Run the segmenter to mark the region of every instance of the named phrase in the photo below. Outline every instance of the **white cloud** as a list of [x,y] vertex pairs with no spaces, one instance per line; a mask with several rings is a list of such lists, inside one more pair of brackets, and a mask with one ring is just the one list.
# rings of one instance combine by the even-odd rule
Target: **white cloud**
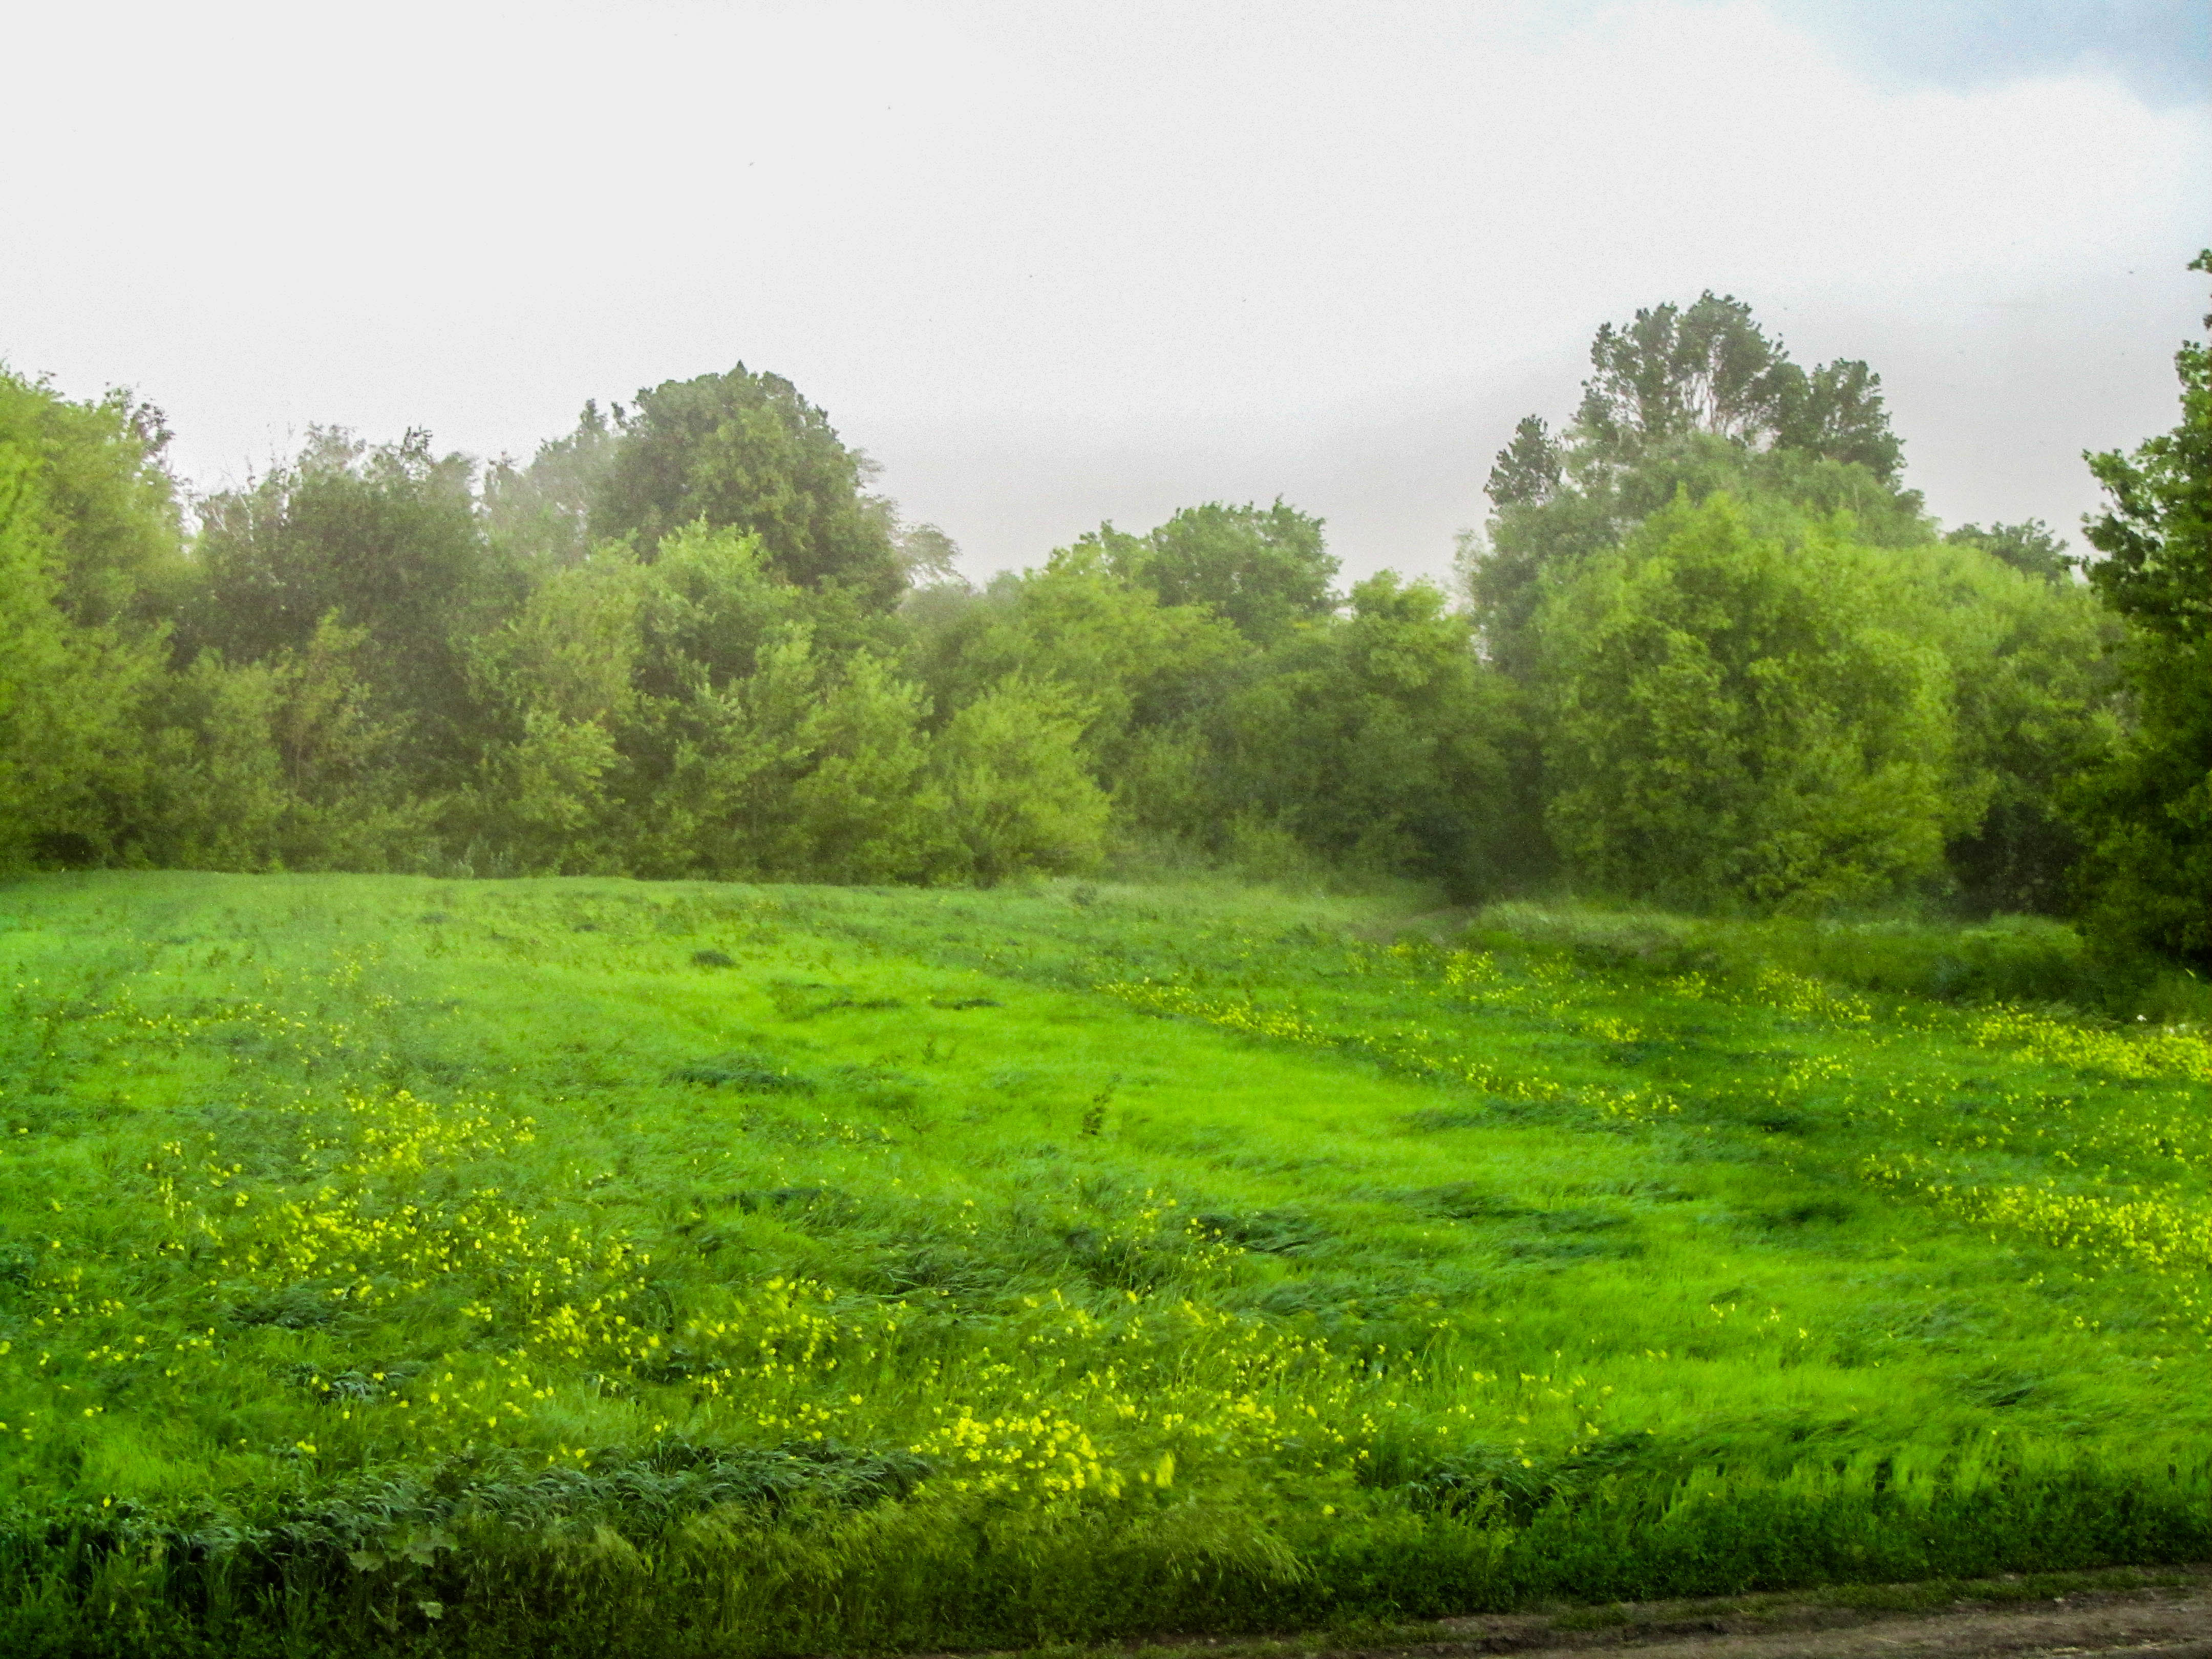
[[19,130],[43,134],[46,166],[16,180],[0,263],[0,356],[82,392],[125,380],[170,408],[191,471],[235,472],[311,419],[388,434],[420,423],[461,447],[520,451],[566,424],[582,398],[745,362],[787,374],[889,464],[888,484],[992,564],[1025,561],[1108,511],[1139,524],[1194,496],[1285,495],[1332,517],[1352,563],[1439,568],[1454,525],[1475,518],[1489,453],[1524,406],[1571,404],[1579,348],[1599,321],[1710,286],[1746,297],[1807,357],[1863,356],[1885,373],[1920,483],[1948,517],[2072,516],[2089,498],[2072,450],[2133,438],[2168,420],[2165,356],[2201,306],[2185,274],[2212,177],[2212,124],[2202,106],[2149,107],[2107,74],[2069,71],[1956,88],[1871,82],[1826,38],[1750,3],[1492,7],[1182,4],[1103,7],[604,5],[47,9],[11,43],[43,76],[12,94]]

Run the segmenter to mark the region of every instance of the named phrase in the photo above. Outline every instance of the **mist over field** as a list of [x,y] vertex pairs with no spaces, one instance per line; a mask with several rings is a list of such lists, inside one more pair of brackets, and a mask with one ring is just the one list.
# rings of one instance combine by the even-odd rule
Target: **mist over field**
[[2212,1540],[2212,39],[2201,6],[1769,3],[813,8],[651,4],[52,11],[19,24],[18,125],[54,140],[13,181],[0,314],[0,1649],[28,1656],[796,1656],[1253,1643],[1435,1652],[1441,1641],[1642,1644],[1684,1628],[2135,1652],[2203,1621]]
[[489,7],[46,10],[20,21],[18,118],[61,138],[46,165],[23,171],[0,268],[1,358],[82,396],[129,384],[170,413],[179,469],[204,489],[234,485],[325,422],[383,441],[423,426],[449,449],[526,457],[582,404],[743,362],[788,376],[885,467],[888,492],[953,535],[970,579],[1028,564],[1103,518],[1143,527],[1197,500],[1289,498],[1327,520],[1348,571],[1444,574],[1456,531],[1480,521],[1488,459],[1527,410],[1564,418],[1596,322],[1709,288],[1744,297],[1807,360],[1861,356],[1879,367],[1931,508],[1947,525],[2039,518],[2066,532],[2096,501],[2077,461],[2165,424],[2168,357],[2200,307],[2185,275],[2212,186],[2212,50],[2201,7],[2179,0],[2051,4],[1656,3],[1324,5],[740,6],[542,5],[526,27]]

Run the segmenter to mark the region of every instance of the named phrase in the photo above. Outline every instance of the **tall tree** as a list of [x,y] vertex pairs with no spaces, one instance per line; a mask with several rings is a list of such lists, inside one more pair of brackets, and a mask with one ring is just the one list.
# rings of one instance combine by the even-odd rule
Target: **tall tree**
[[1863,362],[1842,359],[1806,372],[1735,298],[1706,293],[1688,307],[1667,304],[1639,310],[1627,325],[1603,325],[1591,344],[1591,368],[1574,421],[1555,436],[1538,416],[1525,417],[1497,457],[1486,486],[1495,509],[1485,530],[1462,535],[1461,567],[1491,659],[1514,678],[1525,680],[1532,670],[1530,629],[1547,575],[1565,578],[1582,561],[1619,541],[1684,491],[1695,501],[1725,489],[1756,516],[1776,507],[1783,519],[1848,509],[1858,521],[1858,538],[1886,546],[1928,540],[1919,496],[1901,485],[1902,447],[1889,428],[1877,375]]
[[958,711],[938,738],[933,758],[945,804],[945,821],[961,848],[961,872],[988,888],[1024,870],[1076,873],[1095,866],[1101,855],[1109,813],[1109,798],[1086,773],[1077,750],[1081,714],[1064,689],[1013,678],[993,688]]
[[1686,499],[1650,519],[1620,548],[1595,556],[1549,592],[1538,631],[1552,836],[1576,872],[1601,890],[1678,902],[1812,908],[1879,896],[1938,868],[1946,837],[1978,818],[1983,803],[1954,791],[1947,664],[1911,627],[1909,592],[1880,557],[1814,526],[1793,545],[1758,533],[1746,512],[1723,494],[1695,506]]
[[471,662],[483,719],[478,772],[467,794],[467,829],[523,870],[551,873],[622,873],[631,866],[637,826],[625,823],[624,788],[635,781],[640,720],[639,659],[644,648],[640,622],[649,574],[629,557],[597,558],[554,569],[538,583],[517,613],[477,641]]
[[1209,606],[1164,604],[1154,590],[1115,574],[1139,541],[1107,527],[1052,554],[1042,568],[1000,579],[939,625],[921,625],[912,653],[935,699],[940,723],[994,686],[1016,678],[1031,685],[1056,685],[1081,717],[1081,748],[1085,762],[1103,783],[1115,783],[1127,763],[1128,748],[1142,733],[1182,717],[1215,693],[1230,665],[1251,655],[1254,647]]
[[1528,861],[1513,844],[1516,816],[1504,750],[1509,738],[1508,689],[1475,658],[1468,617],[1451,611],[1441,590],[1385,571],[1353,586],[1348,615],[1285,639],[1206,723],[1216,745],[1212,814],[1217,826],[1257,817],[1329,861],[1439,881],[1457,901],[1495,891],[1504,877],[1527,873]]
[[170,434],[161,410],[118,389],[95,402],[71,402],[42,382],[25,380],[0,368],[0,437],[20,449],[37,476],[36,507],[57,585],[55,598],[70,620],[82,625],[150,623],[173,605],[182,574],[182,538],[173,482],[162,465]]
[[843,444],[823,412],[780,375],[750,372],[741,363],[727,374],[704,375],[641,391],[592,503],[589,526],[594,538],[631,537],[641,556],[653,557],[664,536],[690,524],[740,530],[756,536],[771,567],[787,580],[809,588],[835,584],[856,590],[880,606],[893,603],[908,583],[905,567],[884,511],[865,493],[866,459]]
[[1956,736],[1950,792],[1955,799],[1987,802],[1979,817],[1955,830],[1946,858],[1960,900],[1976,911],[2056,913],[2067,908],[2069,873],[2082,847],[2063,805],[2069,783],[2106,761],[2118,735],[2114,708],[2118,676],[2107,653],[2120,628],[2086,586],[2032,565],[2027,569],[1974,541],[1954,536],[1944,544],[1891,554],[1888,561],[1912,593],[1905,621],[1948,662]]
[[616,404],[610,416],[587,400],[573,432],[541,443],[530,463],[520,467],[505,457],[487,466],[482,488],[488,533],[509,560],[532,569],[566,568],[583,562],[590,551],[590,514],[620,443],[626,411]]
[[1336,602],[1330,587],[1339,563],[1326,550],[1322,521],[1289,506],[1279,496],[1269,507],[1212,502],[1183,509],[1142,538],[1122,537],[1106,526],[1097,538],[1110,569],[1152,592],[1167,606],[1206,605],[1257,644],[1271,644],[1297,624],[1329,614]]
[[1902,444],[1890,428],[1879,378],[1863,361],[1838,360],[1803,374],[1790,364],[1784,377],[1784,395],[1773,430],[1773,447],[1863,467],[1883,484],[1896,485],[1903,466]]
[[1786,355],[1752,317],[1748,305],[1708,291],[1687,308],[1669,303],[1639,310],[1627,325],[1601,325],[1591,346],[1592,368],[1576,419],[1577,436],[1618,459],[1632,450],[1698,430],[1752,444],[1774,434],[1789,396]]
[[208,650],[163,679],[151,701],[152,753],[126,822],[130,859],[166,866],[220,870],[377,870],[411,865],[429,837],[430,808],[410,794],[405,769],[395,765],[395,732],[371,714],[369,688],[356,665],[368,636],[326,617],[303,648],[283,647],[264,660],[232,664]]
[[1552,438],[1546,421],[1532,413],[1518,422],[1513,439],[1498,455],[1486,485],[1486,493],[1498,508],[1540,506],[1550,500],[1562,483],[1565,459],[1560,446]]
[[[2176,355],[2182,416],[2172,431],[2147,440],[2130,456],[2111,451],[2086,458],[2107,496],[2105,510],[2086,522],[2086,538],[2104,556],[2087,566],[2090,585],[2127,628],[2122,664],[2131,694],[2130,725],[2112,763],[2085,783],[2079,805],[2089,849],[2080,878],[2092,923],[2112,943],[2156,950],[2202,966],[2212,963],[2212,342],[2189,342]],[[2206,250],[2189,267],[2212,274],[2212,250]]]
[[1878,377],[1862,362],[1838,360],[1808,373],[1791,361],[1781,342],[1768,336],[1744,302],[1707,291],[1686,308],[1671,303],[1639,310],[1627,326],[1601,325],[1591,348],[1593,374],[1586,383],[1574,427],[1577,441],[1603,459],[1623,465],[1652,446],[1696,433],[1710,434],[1755,450],[1780,446],[1864,465],[1883,482],[1892,482],[1901,462],[1901,447],[1888,428]]
[[201,586],[179,634],[185,650],[215,647],[233,662],[257,661],[308,646],[326,617],[365,635],[359,660],[380,714],[404,720],[408,759],[425,775],[450,775],[474,752],[466,641],[504,614],[520,597],[504,580],[483,534],[472,489],[475,464],[461,453],[436,454],[428,433],[410,430],[398,443],[370,447],[337,428],[313,428],[298,458],[246,489],[214,495],[202,503]]
[[100,802],[100,786],[128,771],[131,718],[154,668],[151,652],[133,652],[108,629],[88,629],[74,623],[65,608],[58,571],[64,562],[54,544],[53,515],[41,488],[43,468],[37,455],[0,432],[0,872],[40,863],[85,864],[114,851]]
[[28,864],[85,864],[122,855],[143,808],[149,773],[143,716],[156,693],[164,648],[156,619],[180,571],[177,510],[171,482],[157,459],[165,437],[156,415],[118,392],[93,404],[68,401],[43,382],[27,380],[0,368],[0,869]]

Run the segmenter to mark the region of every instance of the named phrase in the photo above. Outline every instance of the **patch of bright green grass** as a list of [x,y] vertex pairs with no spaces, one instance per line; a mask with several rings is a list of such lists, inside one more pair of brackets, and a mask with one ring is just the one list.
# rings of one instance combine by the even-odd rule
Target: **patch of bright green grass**
[[555,881],[100,875],[0,888],[0,1432],[10,1650],[768,1653],[1049,1643],[1139,1632],[1376,1624],[1565,1599],[1598,1601],[2197,1559],[2212,1549],[2206,1045],[2192,1029],[2118,1030],[2017,1006],[1869,992],[1757,956],[1594,951],[1551,922],[1491,913],[1466,947],[1378,944],[1371,902],[1101,885],[981,894]]

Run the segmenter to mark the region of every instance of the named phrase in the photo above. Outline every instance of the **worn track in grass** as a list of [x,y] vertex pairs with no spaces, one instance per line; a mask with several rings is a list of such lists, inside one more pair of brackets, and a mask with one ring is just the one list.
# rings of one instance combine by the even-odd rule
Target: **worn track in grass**
[[2212,1659],[2212,1564],[2200,1568],[2145,1575],[2127,1571],[1945,1586],[1880,1586],[1814,1596],[1781,1595],[1615,1604],[1446,1620],[1419,1628],[1427,1639],[1378,1639],[1348,1645],[1319,1646],[1317,1638],[1278,1642],[1211,1641],[1149,1650],[1146,1659],[1468,1659],[1489,1654],[1543,1659],[1624,1652],[1677,1659],[1996,1659],[1996,1656]]

